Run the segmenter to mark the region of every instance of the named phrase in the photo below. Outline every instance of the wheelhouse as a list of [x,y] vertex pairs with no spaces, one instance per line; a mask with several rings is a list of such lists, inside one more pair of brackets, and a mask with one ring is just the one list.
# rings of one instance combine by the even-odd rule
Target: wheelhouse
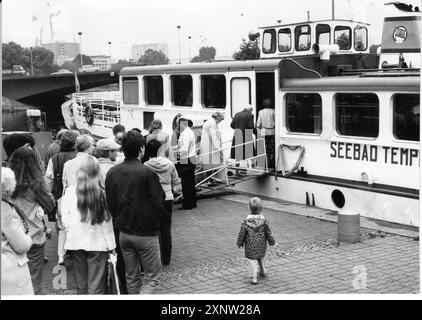
[[369,24],[347,20],[340,20],[331,20],[309,21],[300,23],[269,26],[259,28],[261,41],[261,58],[277,58],[285,56],[293,56],[311,55],[316,53],[316,45],[323,46],[338,45],[339,54],[369,53],[368,36],[368,30]]

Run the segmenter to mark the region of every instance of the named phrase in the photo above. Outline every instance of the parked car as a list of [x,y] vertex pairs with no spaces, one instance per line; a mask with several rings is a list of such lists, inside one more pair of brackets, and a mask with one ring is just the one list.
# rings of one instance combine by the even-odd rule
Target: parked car
[[84,65],[77,71],[82,72],[94,72],[99,71],[98,67],[96,67],[92,65]]
[[13,64],[12,69],[6,69],[2,70],[2,74],[7,76],[8,75],[19,75],[24,76],[29,75],[24,68],[20,65],[14,65]]
[[65,69],[60,69],[56,72],[50,73],[50,75],[66,74],[71,74],[73,73],[69,70]]

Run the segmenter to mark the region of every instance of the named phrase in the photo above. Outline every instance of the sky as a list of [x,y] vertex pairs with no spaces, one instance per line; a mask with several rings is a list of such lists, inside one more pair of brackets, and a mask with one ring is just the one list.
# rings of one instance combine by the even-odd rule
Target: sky
[[[306,21],[308,10],[311,20],[327,19],[331,18],[331,0],[114,0],[2,0],[2,43],[13,41],[25,47],[33,47],[42,27],[42,38],[44,43],[51,42],[50,14],[53,14],[52,22],[54,35],[53,41],[79,42],[78,32],[82,32],[81,43],[82,53],[88,55],[109,54],[111,40],[111,54],[114,59],[131,59],[131,45],[136,44],[163,42],[168,44],[170,60],[177,60],[179,53],[179,32],[176,26],[180,25],[180,44],[182,61],[197,54],[201,46],[212,46],[216,48],[218,57],[230,57],[239,47],[243,38],[247,39],[249,31],[258,29],[258,27],[277,24],[277,20],[281,20],[282,24]],[[369,44],[380,44],[383,19],[385,15],[396,15],[398,11],[394,6],[384,6],[389,0],[335,0],[335,18],[352,19],[371,24]],[[402,0],[414,6],[420,6],[420,0]]]

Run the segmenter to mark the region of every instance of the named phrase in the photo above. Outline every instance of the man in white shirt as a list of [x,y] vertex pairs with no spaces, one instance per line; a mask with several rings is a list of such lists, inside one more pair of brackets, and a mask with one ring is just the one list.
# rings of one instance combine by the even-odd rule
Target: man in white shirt
[[259,137],[264,137],[265,141],[265,146],[267,155],[268,163],[269,168],[275,168],[275,111],[272,102],[271,98],[265,98],[263,101],[263,109],[259,111],[256,127],[258,128],[258,133]]
[[195,173],[195,169],[197,161],[196,159],[195,138],[194,132],[190,128],[193,124],[191,120],[182,117],[179,119],[180,135],[178,142],[178,157],[179,161],[176,166],[177,170],[182,181],[183,205],[178,209],[183,210],[189,210],[196,207]]
[[98,158],[100,169],[100,175],[103,186],[105,186],[105,178],[108,170],[116,164],[116,160],[118,151],[122,147],[112,139],[102,139],[97,141],[96,150],[96,155]]

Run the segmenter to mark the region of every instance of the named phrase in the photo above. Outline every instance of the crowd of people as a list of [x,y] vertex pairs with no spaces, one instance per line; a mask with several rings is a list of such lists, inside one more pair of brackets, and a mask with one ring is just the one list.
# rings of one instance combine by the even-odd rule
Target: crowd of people
[[[2,169],[2,294],[42,294],[42,278],[45,259],[44,247],[52,232],[46,226],[46,220],[56,221],[58,237],[57,252],[59,264],[64,264],[66,259],[72,260],[78,294],[106,294],[107,261],[110,255],[117,255],[117,273],[122,294],[149,293],[157,287],[163,266],[171,263],[172,242],[171,235],[172,213],[175,194],[183,193],[183,203],[179,209],[190,210],[197,207],[195,180],[195,169],[198,164],[195,135],[192,129],[193,121],[182,116],[177,118],[176,146],[171,146],[174,139],[163,131],[161,120],[153,120],[148,136],[137,128],[127,131],[120,123],[113,128],[113,137],[97,140],[86,130],[60,130],[49,147],[44,162],[36,148],[34,139],[30,134],[18,133],[5,137],[3,144],[7,157]],[[218,124],[224,120],[224,113],[216,112],[203,126],[199,160],[206,175],[212,175],[211,184],[226,183],[221,170],[214,174],[223,161],[221,132]],[[252,109],[248,107],[240,113],[236,114],[231,124],[234,129],[239,129],[246,141],[247,129],[253,126]],[[259,129],[272,133],[263,123],[271,117],[271,112],[260,112],[258,119]],[[238,243],[239,247],[245,242],[247,223],[242,228]],[[268,236],[269,227],[260,220],[266,227],[264,235]],[[239,154],[234,150],[234,159]]]

